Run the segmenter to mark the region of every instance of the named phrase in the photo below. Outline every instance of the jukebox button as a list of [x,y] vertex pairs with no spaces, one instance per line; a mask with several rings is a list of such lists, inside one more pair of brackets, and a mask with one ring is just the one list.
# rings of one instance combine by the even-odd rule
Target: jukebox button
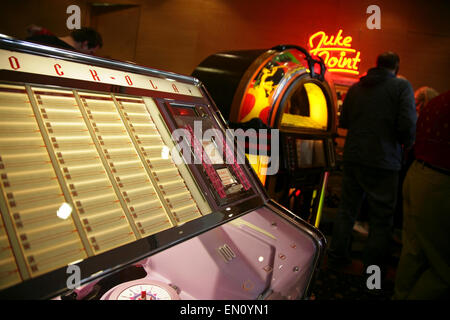
[[268,273],[272,271],[273,270],[272,266],[268,265],[264,267],[263,270]]
[[254,287],[254,285],[252,281],[248,280],[247,280],[243,282],[242,288],[246,291],[251,291]]

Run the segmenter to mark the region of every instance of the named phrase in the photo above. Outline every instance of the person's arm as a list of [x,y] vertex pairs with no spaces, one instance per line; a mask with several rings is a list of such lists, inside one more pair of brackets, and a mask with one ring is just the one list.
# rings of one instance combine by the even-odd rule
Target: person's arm
[[397,131],[399,142],[404,145],[404,149],[410,149],[414,143],[415,139],[417,117],[415,105],[414,91],[411,84],[407,81],[400,83],[400,96],[398,113],[397,118]]

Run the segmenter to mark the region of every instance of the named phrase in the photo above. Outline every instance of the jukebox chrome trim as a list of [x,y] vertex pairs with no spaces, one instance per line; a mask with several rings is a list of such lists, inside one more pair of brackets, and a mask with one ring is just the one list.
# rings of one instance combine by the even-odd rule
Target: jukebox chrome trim
[[63,49],[50,47],[43,45],[15,39],[2,34],[0,34],[0,48],[7,49],[13,49],[20,52],[42,55],[49,57],[59,58],[63,58],[66,60],[79,62],[123,70],[132,71],[142,74],[153,75],[162,78],[167,78],[174,79],[196,85],[200,85],[200,81],[192,76],[181,75],[167,71],[158,70],[149,68],[135,64],[116,60],[98,57]]

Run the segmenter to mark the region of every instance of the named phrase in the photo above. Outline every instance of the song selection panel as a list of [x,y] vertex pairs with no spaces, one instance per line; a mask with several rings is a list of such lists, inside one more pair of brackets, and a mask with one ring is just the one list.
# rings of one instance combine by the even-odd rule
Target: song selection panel
[[177,223],[183,223],[192,220],[201,216],[200,212],[176,165],[172,160],[169,149],[164,142],[143,100],[141,99],[131,99],[127,97],[116,96],[116,100],[121,110],[134,138],[142,153],[144,158],[152,173],[159,189],[160,189],[171,213]]
[[104,95],[80,93],[80,98],[88,115],[89,120],[94,130],[102,150],[122,196],[138,230],[142,236],[150,235],[174,226],[161,201],[155,189],[147,171],[126,129],[113,99],[110,95]]
[[0,290],[18,283],[21,281],[21,278],[12,249],[12,247],[9,241],[2,218],[0,221]]
[[135,240],[136,238],[132,230],[115,191],[109,178],[79,107],[73,92],[68,90],[53,90],[33,88],[34,95],[37,101],[40,113],[50,140],[60,168],[82,226],[91,247],[95,254],[117,247]]
[[[71,216],[64,219],[58,217],[57,212],[66,201],[56,175],[32,108],[25,86],[18,86],[0,85],[0,165],[1,187],[6,207],[2,213],[3,219],[8,220],[12,228],[9,232],[14,233],[20,248],[15,248],[22,254],[29,276],[35,276],[53,270],[72,262],[86,257],[86,253]],[[6,281],[10,281],[19,276],[12,268],[14,264],[10,260],[9,249],[15,250],[12,243],[6,243],[3,239],[3,232],[0,236],[2,249],[0,259],[2,284],[5,276]],[[5,262],[9,263],[9,267],[3,266]],[[2,231],[7,231],[4,224]]]
[[0,288],[8,287],[28,278],[37,276],[133,241],[202,216],[199,208],[160,134],[143,100],[136,98],[27,86],[0,84],[0,184],[3,200],[0,227]]

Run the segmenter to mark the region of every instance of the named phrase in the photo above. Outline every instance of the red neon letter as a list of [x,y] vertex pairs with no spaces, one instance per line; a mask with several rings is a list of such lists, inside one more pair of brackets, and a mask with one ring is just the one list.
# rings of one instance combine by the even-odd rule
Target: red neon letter
[[[361,61],[360,56],[360,52],[355,49],[351,48],[352,38],[351,36],[342,37],[343,30],[339,29],[338,33],[334,36],[328,36],[322,30],[309,37],[310,54],[321,57],[330,72],[342,72],[355,74],[359,74],[358,68],[357,64]],[[351,58],[346,55],[352,53],[357,55]]]
[[89,69],[92,76],[94,80],[99,81],[101,80],[99,78],[96,71],[94,70]]
[[348,47],[350,47],[351,46],[352,38],[351,36],[348,36],[344,38],[343,42],[343,46]]
[[133,83],[130,77],[128,75],[126,76],[125,77],[126,82],[130,85],[133,85]]
[[151,79],[150,81],[149,79],[150,83],[154,89],[157,89],[158,87],[154,85],[154,84]]
[[20,68],[20,66],[19,62],[17,58],[13,56],[10,56],[9,59],[10,64],[12,69],[16,70]]
[[352,69],[357,70],[358,70],[358,66],[357,65],[361,60],[359,59],[360,55],[360,52],[358,51],[355,58],[352,59],[354,63],[353,64]]
[[343,43],[340,41],[343,39],[341,35],[342,34],[342,30],[341,28],[338,32],[337,37],[336,35],[335,45],[342,46],[343,46]]
[[179,91],[175,84],[172,84],[172,85],[174,92],[179,93]]
[[59,64],[55,64],[54,66],[56,73],[60,76],[64,75],[64,72],[61,71],[61,66]]

